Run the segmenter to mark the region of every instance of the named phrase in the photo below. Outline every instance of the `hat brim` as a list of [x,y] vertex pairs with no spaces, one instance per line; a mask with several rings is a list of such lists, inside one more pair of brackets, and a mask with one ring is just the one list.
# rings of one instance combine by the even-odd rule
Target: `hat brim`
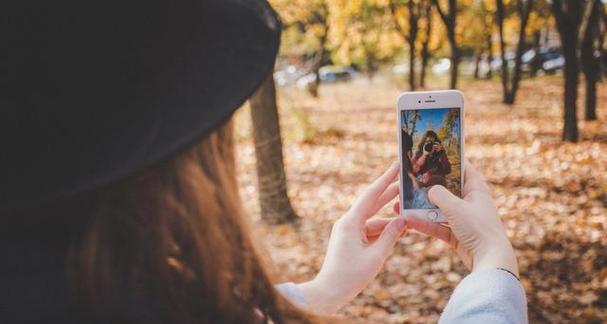
[[0,199],[0,209],[9,210],[31,206],[88,191],[121,179],[143,168],[170,158],[226,121],[249,97],[272,70],[279,45],[281,27],[277,16],[265,1],[222,0],[218,1],[183,1],[178,3],[162,1],[144,1],[137,5],[116,1],[103,2],[92,7],[89,3],[36,1],[18,4],[10,14],[20,19],[9,19],[6,63],[0,63],[7,73],[0,77],[7,86],[1,95],[0,105],[11,114],[1,119],[3,158],[3,172]]

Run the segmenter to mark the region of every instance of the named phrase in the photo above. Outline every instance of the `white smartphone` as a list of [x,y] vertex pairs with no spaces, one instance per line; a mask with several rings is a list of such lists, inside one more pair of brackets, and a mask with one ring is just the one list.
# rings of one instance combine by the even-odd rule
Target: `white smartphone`
[[447,222],[438,207],[430,202],[427,191],[434,185],[442,185],[456,195],[462,197],[463,186],[464,140],[464,100],[463,95],[460,91],[452,90],[441,91],[407,92],[400,95],[397,101],[398,123],[399,157],[401,164],[400,179],[401,187],[400,196],[401,216],[406,217],[411,214],[424,218],[433,222]]

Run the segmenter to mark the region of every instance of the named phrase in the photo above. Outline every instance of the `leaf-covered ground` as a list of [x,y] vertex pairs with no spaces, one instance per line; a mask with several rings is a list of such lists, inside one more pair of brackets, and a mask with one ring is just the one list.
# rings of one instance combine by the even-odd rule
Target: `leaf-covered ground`
[[[560,138],[562,123],[562,80],[556,76],[523,81],[517,103],[512,107],[501,104],[501,89],[497,81],[464,81],[461,86],[466,96],[466,156],[485,176],[492,186],[500,214],[519,257],[522,280],[527,293],[530,322],[535,323],[599,323],[607,320],[607,83],[599,86],[599,122],[580,122],[581,140],[578,144],[561,143]],[[348,84],[322,85],[320,98],[315,99],[294,88],[279,89],[285,158],[290,197],[301,220],[295,225],[267,226],[260,222],[257,202],[254,151],[250,137],[249,113],[245,108],[237,115],[238,150],[243,198],[253,220],[257,236],[274,259],[277,276],[282,280],[300,281],[310,279],[320,267],[332,223],[346,211],[358,192],[397,158],[395,99],[400,89],[386,81],[377,80],[371,84],[361,81]],[[340,313],[361,322],[402,323],[436,322],[453,289],[467,272],[455,254],[445,244],[411,231],[397,246],[378,278]],[[583,111],[583,91],[580,91],[579,111]],[[379,216],[389,216],[389,210],[384,210]]]

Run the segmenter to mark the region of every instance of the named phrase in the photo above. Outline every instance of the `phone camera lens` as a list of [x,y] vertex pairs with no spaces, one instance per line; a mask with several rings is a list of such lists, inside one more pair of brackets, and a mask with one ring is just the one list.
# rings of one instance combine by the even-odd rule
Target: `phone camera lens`
[[418,103],[421,103],[420,99],[419,101],[418,99]]

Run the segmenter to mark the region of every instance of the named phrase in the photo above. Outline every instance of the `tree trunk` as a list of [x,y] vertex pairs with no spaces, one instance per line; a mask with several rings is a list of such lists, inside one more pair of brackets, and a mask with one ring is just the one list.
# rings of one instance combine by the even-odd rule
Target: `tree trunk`
[[451,36],[449,40],[451,66],[450,67],[450,89],[457,89],[458,70],[459,62],[459,52],[455,38],[454,34],[452,39]]
[[428,49],[428,45],[426,43],[425,45],[422,49],[421,58],[421,66],[419,78],[419,85],[421,88],[425,88],[425,82],[427,71],[427,67],[430,56]]
[[409,87],[411,91],[414,91],[416,87],[415,78],[415,63],[416,47],[415,45],[419,28],[418,21],[419,23],[419,9],[420,3],[415,4],[413,0],[408,0],[407,5],[409,16],[409,31],[406,37],[409,47]]
[[514,104],[521,77],[522,56],[525,48],[526,38],[526,28],[529,16],[533,6],[533,0],[517,0],[517,12],[520,20],[517,47],[516,46],[514,67],[512,79],[510,81],[508,63],[505,58],[505,46],[503,26],[505,15],[503,0],[497,0],[497,19],[500,41],[500,52],[502,63],[502,74],[503,102],[510,105]]
[[[607,38],[603,37],[599,43],[600,52],[599,59],[601,67],[599,74],[602,78],[603,77],[607,78]],[[607,10],[606,6],[601,6],[601,16],[603,23],[603,28],[600,34],[604,35],[607,34]]]
[[[321,81],[319,71],[322,66],[325,62],[327,54],[326,45],[328,39],[329,27],[326,21],[326,7],[325,10],[325,15],[320,17],[320,22],[324,27],[324,31],[319,40],[320,47],[315,55],[315,60],[313,65],[312,70],[315,76],[314,82],[308,85],[307,88],[308,92],[314,97],[317,98],[319,95],[319,89]],[[325,3],[322,4],[326,5]]]
[[600,78],[600,58],[594,54],[600,50],[596,44],[600,41],[600,17],[602,4],[600,0],[591,0],[592,2],[587,4],[587,8],[590,12],[584,15],[584,20],[581,25],[582,40],[580,48],[580,54],[583,72],[585,77],[585,86],[586,90],[585,99],[585,112],[584,114],[585,120],[596,120],[596,104],[597,100],[596,93],[596,85]]
[[374,58],[373,54],[369,53],[367,56],[367,61],[365,71],[366,69],[366,75],[369,82],[371,83],[374,81],[374,77],[377,70],[377,66],[375,62],[375,58]]
[[308,93],[315,98],[319,98],[319,89],[321,80],[319,71],[323,63],[325,55],[325,50],[323,45],[316,54],[316,57],[312,68],[312,72],[315,76],[315,80],[307,86]]
[[478,50],[475,56],[475,66],[473,74],[474,79],[479,79],[479,73],[482,55],[482,51]]
[[504,37],[504,26],[505,12],[503,0],[497,0],[496,7],[496,21],[498,25],[498,30],[500,50],[501,66],[501,80],[503,96],[503,102],[506,104],[509,96],[509,76],[508,63],[505,56],[506,47]]
[[584,116],[585,120],[589,121],[597,119],[596,111],[597,93],[597,84],[596,80],[593,82],[589,81],[586,75],[586,81],[585,86],[586,90],[585,105],[585,112]]
[[564,104],[565,104],[564,111],[564,125],[562,138],[564,141],[575,142],[578,140],[578,133],[576,108],[577,96],[578,94],[577,89],[579,81],[579,69],[575,49],[574,47],[573,50],[564,50],[565,60],[565,81]]
[[515,54],[515,62],[513,76],[510,91],[507,95],[505,102],[507,104],[514,104],[519,86],[521,77],[522,61],[522,56],[524,53],[526,41],[526,29],[530,13],[533,7],[533,0],[527,0],[526,3],[521,2],[524,0],[518,0],[518,11],[520,19],[519,37]]
[[[576,142],[578,139],[577,114],[576,116],[577,87],[579,82],[579,70],[577,53],[578,43],[578,31],[580,26],[582,1],[574,0],[552,0],[552,10],[554,15],[562,46],[565,60],[564,76],[565,80],[564,103],[564,124],[562,138],[565,141]],[[563,3],[566,2],[566,9]]]
[[262,219],[267,222],[273,224],[285,223],[294,220],[296,216],[287,194],[286,178],[283,160],[282,145],[276,99],[275,87],[272,73],[270,73],[250,99],[251,112],[258,178],[259,199]]
[[424,89],[425,85],[425,81],[427,68],[430,56],[429,46],[432,33],[432,2],[429,0],[425,3],[424,10],[424,16],[426,20],[425,38],[422,44],[421,55],[421,68],[419,78],[419,86]]
[[415,41],[414,41],[409,44],[409,87],[411,91],[415,91],[416,87],[415,86]]
[[450,88],[454,90],[457,86],[458,71],[459,63],[459,51],[456,40],[457,4],[457,0],[448,0],[448,7],[446,11],[442,8],[438,0],[432,0],[433,3],[444,25],[447,32],[447,36],[450,50]]
[[308,84],[306,88],[308,92],[312,97],[316,98],[320,97],[319,96],[320,76],[319,71],[316,67],[313,71],[313,73],[315,77],[314,81]]
[[488,33],[486,41],[487,51],[487,62],[488,68],[487,72],[485,76],[486,79],[491,79],[492,77],[492,68],[491,64],[493,60],[493,50],[492,35]]
[[541,39],[540,31],[537,31],[534,33],[533,48],[535,55],[533,59],[530,63],[530,77],[534,77],[536,76],[541,64],[540,53],[539,54],[540,46],[540,37]]

